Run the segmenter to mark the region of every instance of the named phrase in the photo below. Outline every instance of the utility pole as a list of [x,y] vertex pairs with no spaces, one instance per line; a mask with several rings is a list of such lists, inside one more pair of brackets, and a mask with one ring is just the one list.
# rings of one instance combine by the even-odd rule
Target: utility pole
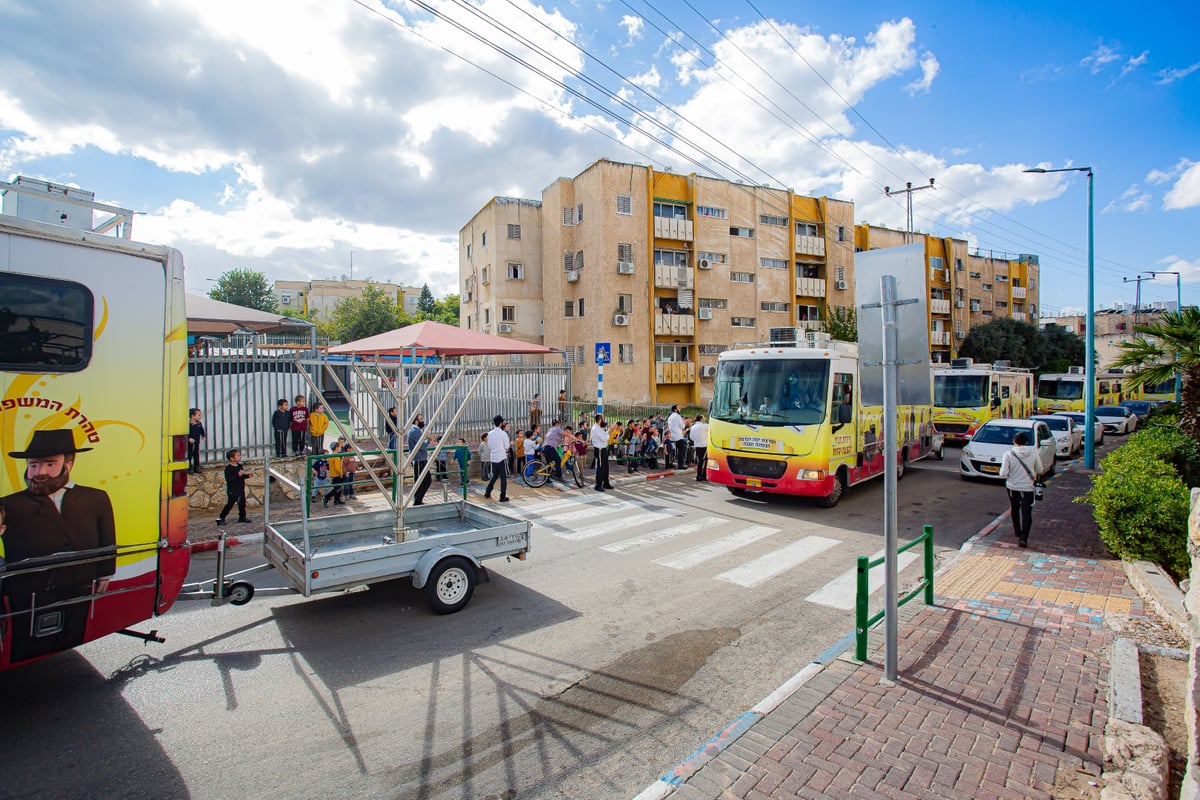
[[1153,272],[1149,277],[1144,277],[1139,273],[1138,277],[1132,278],[1122,277],[1123,283],[1136,282],[1135,297],[1134,323],[1135,327],[1140,321],[1140,286],[1143,281],[1153,281]]
[[906,243],[911,243],[913,234],[914,225],[912,199],[912,193],[922,190],[934,188],[935,179],[930,177],[928,185],[919,186],[914,188],[912,182],[907,182],[904,189],[891,190],[889,186],[885,186],[885,196],[890,197],[901,194],[905,194],[907,202],[907,226]]

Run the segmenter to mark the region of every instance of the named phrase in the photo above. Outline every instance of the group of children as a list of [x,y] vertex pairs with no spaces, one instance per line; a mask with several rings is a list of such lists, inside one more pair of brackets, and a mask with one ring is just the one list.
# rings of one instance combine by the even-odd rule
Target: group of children
[[[357,478],[358,462],[352,447],[344,437],[339,437],[338,441],[332,444],[328,456],[314,459],[311,465],[313,475],[311,500],[322,499],[322,507],[328,507],[331,500],[335,506],[344,504],[345,499],[353,499],[357,497],[355,486]],[[315,450],[316,454],[324,456],[324,450]]]
[[275,453],[276,458],[286,458],[289,432],[293,456],[303,456],[311,449],[316,454],[324,453],[324,438],[329,426],[329,418],[325,411],[324,403],[317,402],[310,411],[303,395],[297,395],[290,407],[285,399],[279,399],[271,420],[274,437]]

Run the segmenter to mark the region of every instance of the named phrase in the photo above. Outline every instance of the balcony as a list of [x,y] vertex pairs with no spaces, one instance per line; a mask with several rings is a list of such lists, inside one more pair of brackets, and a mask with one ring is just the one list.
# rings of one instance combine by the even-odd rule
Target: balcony
[[931,313],[938,314],[950,314],[950,303],[949,299],[931,299],[930,304]]
[[824,323],[820,320],[812,320],[806,319],[804,320],[797,320],[794,326],[806,331],[824,331]]
[[826,255],[825,239],[823,237],[799,235],[795,237],[795,253],[799,255],[804,255],[822,257]]
[[1018,311],[1012,311],[1012,319],[1020,321],[1028,321],[1027,313]]
[[656,264],[654,268],[655,288],[680,289],[694,289],[694,270],[690,267]]
[[656,310],[654,320],[654,335],[669,336],[695,336],[695,317],[690,314],[669,314]]
[[1027,290],[1025,287],[1013,286],[1011,290],[1012,292],[1012,297],[1014,300],[1019,299],[1025,299],[1027,295]]
[[691,362],[661,362],[656,362],[656,382],[660,384],[671,384],[694,383],[696,378],[695,364]]
[[931,330],[930,335],[930,345],[943,345],[947,346],[950,344],[951,336],[950,331],[935,330]]
[[689,241],[694,239],[692,220],[660,217],[654,217],[654,234],[656,238]]
[[807,278],[797,277],[796,292],[798,296],[813,297],[824,299],[826,295],[826,280],[818,278]]

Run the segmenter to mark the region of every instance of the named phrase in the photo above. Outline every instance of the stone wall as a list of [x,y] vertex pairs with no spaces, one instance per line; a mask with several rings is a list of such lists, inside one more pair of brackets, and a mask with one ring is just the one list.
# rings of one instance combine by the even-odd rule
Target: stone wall
[[[190,474],[188,483],[189,507],[190,511],[219,511],[226,503],[226,487],[224,477],[224,465],[202,467],[200,474]],[[247,508],[261,508],[263,504],[263,488],[264,474],[262,462],[243,462],[243,467],[253,473],[246,483]],[[272,461],[273,467],[297,483],[302,483],[301,474],[306,462],[303,458]],[[299,499],[300,493],[276,481],[272,481],[272,503]]]
[[1190,564],[1189,581],[1185,599],[1185,606],[1188,612],[1189,642],[1189,674],[1186,689],[1186,701],[1185,722],[1187,726],[1188,746],[1187,768],[1180,796],[1183,800],[1200,800],[1200,720],[1197,715],[1200,711],[1200,489],[1192,489],[1188,529]]

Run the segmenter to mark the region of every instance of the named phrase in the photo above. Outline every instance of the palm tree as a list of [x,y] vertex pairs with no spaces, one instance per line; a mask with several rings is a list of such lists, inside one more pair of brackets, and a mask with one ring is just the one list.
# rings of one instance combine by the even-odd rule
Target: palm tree
[[1200,308],[1188,307],[1178,311],[1164,313],[1157,323],[1134,326],[1135,332],[1143,335],[1120,345],[1122,353],[1113,363],[1114,367],[1132,368],[1132,372],[1124,381],[1127,388],[1139,388],[1144,385],[1170,380],[1178,375],[1182,377],[1181,413],[1180,428],[1189,437],[1200,440]]

